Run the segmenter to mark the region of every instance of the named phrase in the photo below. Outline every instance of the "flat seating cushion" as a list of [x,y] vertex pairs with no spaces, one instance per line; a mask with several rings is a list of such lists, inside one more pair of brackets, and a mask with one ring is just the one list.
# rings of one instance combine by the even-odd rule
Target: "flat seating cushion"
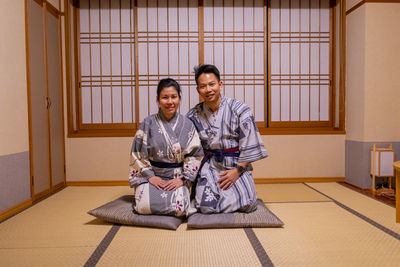
[[188,227],[193,228],[242,228],[249,227],[258,228],[271,227],[281,227],[284,225],[282,221],[266,207],[262,200],[258,199],[257,202],[257,210],[251,213],[233,212],[235,213],[206,214],[196,213],[189,217],[188,222]]
[[176,230],[183,221],[183,218],[173,217],[174,216],[154,215],[141,215],[133,212],[134,195],[126,195],[107,203],[99,207],[92,210],[88,211],[88,215],[89,214],[107,222],[129,225],[152,227],[168,229]]

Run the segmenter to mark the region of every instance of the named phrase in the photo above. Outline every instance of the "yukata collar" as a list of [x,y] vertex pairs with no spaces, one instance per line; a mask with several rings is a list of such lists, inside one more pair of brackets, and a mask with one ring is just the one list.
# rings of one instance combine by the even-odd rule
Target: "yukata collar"
[[[216,114],[218,114],[220,109],[224,107],[226,103],[227,98],[223,95],[221,93],[221,101],[217,111]],[[204,102],[203,102],[206,109],[210,114],[213,114],[213,112],[209,106]]]
[[174,116],[171,118],[172,119],[168,121],[162,111],[161,108],[159,108],[158,113],[158,114],[162,121],[165,121],[163,122],[174,124],[176,121],[178,116],[178,112],[175,112]]

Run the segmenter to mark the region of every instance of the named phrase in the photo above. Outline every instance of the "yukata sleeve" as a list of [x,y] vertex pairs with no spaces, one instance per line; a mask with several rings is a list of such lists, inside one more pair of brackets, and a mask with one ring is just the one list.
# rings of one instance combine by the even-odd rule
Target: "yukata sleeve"
[[198,105],[190,110],[186,115],[186,118],[190,120],[194,125],[198,133],[204,130],[198,117],[199,116],[200,108],[199,103]]
[[251,110],[248,106],[246,106],[239,115],[239,148],[240,154],[238,162],[253,162],[267,157],[268,156],[257,127]]
[[196,129],[192,123],[190,123],[190,129],[188,133],[188,140],[187,145],[183,152],[184,159],[183,160],[183,173],[184,178],[193,182],[195,181],[198,172],[203,158],[203,151],[198,133],[197,133]]
[[131,147],[130,163],[129,167],[130,167],[129,179],[131,187],[149,181],[147,180],[155,175],[149,160],[149,152],[148,137],[150,126],[149,128],[149,123],[146,119],[139,127],[133,140],[132,149]]

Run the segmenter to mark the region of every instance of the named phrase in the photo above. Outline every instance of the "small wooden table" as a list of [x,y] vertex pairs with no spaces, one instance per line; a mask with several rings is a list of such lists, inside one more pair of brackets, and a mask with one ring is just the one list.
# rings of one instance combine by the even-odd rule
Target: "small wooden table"
[[394,162],[393,165],[395,167],[396,175],[396,222],[399,223],[400,223],[400,161],[396,161],[398,162]]

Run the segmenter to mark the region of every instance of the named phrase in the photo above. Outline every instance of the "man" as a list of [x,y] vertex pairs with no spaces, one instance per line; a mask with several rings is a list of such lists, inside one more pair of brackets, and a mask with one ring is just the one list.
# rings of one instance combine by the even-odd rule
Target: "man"
[[267,153],[262,141],[253,117],[251,109],[245,104],[238,100],[221,96],[221,90],[223,86],[218,69],[212,65],[202,65],[195,68],[195,77],[198,93],[204,100],[189,111],[187,115],[193,122],[199,134],[205,154],[200,171],[198,175],[195,196],[196,207],[203,213],[225,213],[237,211],[251,212],[256,209],[257,194],[255,190],[254,180],[251,174],[252,167],[251,162],[267,157]]

